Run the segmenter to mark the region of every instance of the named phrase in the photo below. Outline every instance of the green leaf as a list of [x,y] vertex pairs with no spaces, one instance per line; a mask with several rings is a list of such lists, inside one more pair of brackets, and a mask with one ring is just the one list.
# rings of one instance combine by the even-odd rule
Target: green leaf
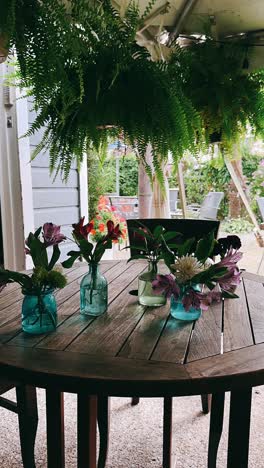
[[80,257],[81,253],[80,251],[71,251],[67,254],[69,257],[69,259],[68,259],[61,263],[64,268],[71,268],[75,261]]
[[47,250],[44,244],[37,238],[31,233],[30,233],[28,237],[28,239],[27,243],[30,250],[30,253],[35,267],[41,266],[46,269],[48,269],[48,259]]
[[226,291],[222,291],[222,297],[229,299],[232,299],[239,298],[239,296],[233,293]]
[[157,226],[156,226],[153,232],[153,237],[157,240],[161,239],[160,238],[160,237],[165,230],[163,226],[159,225]]
[[215,238],[214,231],[211,231],[210,233],[198,241],[195,253],[196,258],[202,263],[206,261],[211,254],[213,250],[215,243]]
[[195,242],[195,238],[193,237],[194,238],[187,239],[183,244],[179,244],[178,247],[178,252],[179,256],[184,256],[190,253],[191,253],[191,249],[193,245]]
[[163,234],[163,239],[164,237],[165,241],[170,241],[168,240],[175,239],[177,237],[182,237],[182,234],[177,232],[167,231],[169,232],[167,232]]
[[60,250],[58,245],[54,245],[56,246],[53,246],[53,253],[51,259],[49,263],[48,269],[49,271],[52,270],[56,263],[59,259],[60,257]]
[[34,237],[38,238],[41,232],[42,228],[42,226],[41,226],[35,231],[34,236]]

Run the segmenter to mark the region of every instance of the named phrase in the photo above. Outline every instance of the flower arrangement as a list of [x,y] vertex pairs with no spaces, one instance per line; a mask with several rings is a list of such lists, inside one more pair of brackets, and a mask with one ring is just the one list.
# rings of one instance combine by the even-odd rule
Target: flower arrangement
[[[22,329],[26,332],[32,334],[39,334],[54,331],[57,325],[57,307],[55,298],[53,295],[54,289],[58,289],[63,288],[66,284],[66,278],[59,266],[55,266],[60,257],[60,253],[59,244],[67,238],[60,232],[60,227],[50,223],[46,223],[34,232],[29,234],[25,242],[25,250],[26,254],[31,256],[34,265],[32,274],[30,275],[0,268],[0,293],[6,284],[14,282],[20,284],[24,298],[22,305]],[[52,251],[51,258],[48,254],[48,249],[52,246]]]
[[104,228],[99,237],[95,245],[90,240],[94,234],[94,222],[92,221],[84,225],[84,217],[82,217],[78,223],[72,225],[73,229],[72,234],[74,240],[79,249],[78,251],[71,251],[67,254],[69,258],[62,263],[63,267],[70,268],[78,258],[84,258],[88,264],[98,264],[100,261],[106,249],[110,249],[112,246],[112,242],[117,242],[122,235],[119,224],[115,224],[110,218],[105,224],[102,223]]
[[[31,276],[27,274],[0,268],[0,281],[1,289],[3,289],[6,284],[15,282],[20,284],[24,293],[32,293],[41,294],[48,290],[52,289],[63,288],[66,284],[66,277],[55,264],[57,263],[60,257],[60,253],[59,244],[67,238],[60,232],[60,226],[57,226],[52,223],[46,223],[37,229],[34,233],[30,233],[25,241],[25,250],[26,254],[31,256],[34,266]],[[49,246],[53,248],[52,256],[49,261],[48,254],[48,250]]]
[[101,238],[105,237],[108,231],[107,226],[107,221],[112,221],[115,225],[119,225],[120,235],[118,238],[113,240],[113,243],[117,243],[122,244],[127,240],[127,229],[125,219],[119,216],[116,211],[115,207],[108,208],[106,205],[103,209],[99,210],[94,219],[89,222],[94,225],[91,231],[91,241],[98,242]]
[[[167,275],[157,275],[156,279],[152,282],[153,291],[157,294],[164,294],[166,298],[171,297],[176,301],[180,301],[187,312],[193,309],[198,309],[207,310],[213,300],[219,301],[223,298],[234,298],[238,297],[234,292],[236,287],[240,282],[241,273],[238,268],[237,263],[242,257],[242,253],[238,251],[241,246],[240,239],[236,236],[228,236],[217,241],[214,238],[214,233],[210,233],[199,241],[194,252],[191,251],[196,239],[190,239],[186,241],[181,248],[182,255],[179,251],[173,254],[174,259],[173,263],[167,263],[171,273]],[[220,255],[220,260],[214,264],[212,257]]]
[[101,234],[95,245],[89,240],[94,229],[94,223],[90,222],[84,226],[84,217],[82,217],[78,223],[72,225],[73,229],[72,234],[75,242],[78,248],[76,251],[71,251],[67,254],[69,258],[61,264],[66,268],[71,267],[77,258],[84,258],[89,265],[89,272],[82,279],[80,287],[80,310],[81,314],[86,315],[99,316],[107,310],[108,300],[108,287],[106,278],[100,274],[98,265],[106,249],[112,248],[112,242],[118,241],[122,233],[118,223],[116,226],[110,218],[106,224],[107,234]]

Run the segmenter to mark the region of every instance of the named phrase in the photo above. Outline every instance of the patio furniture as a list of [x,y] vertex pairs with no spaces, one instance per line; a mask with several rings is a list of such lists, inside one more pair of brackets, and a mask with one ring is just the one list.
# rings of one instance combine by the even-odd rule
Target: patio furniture
[[215,220],[217,219],[217,213],[221,202],[224,196],[224,192],[209,192],[206,196],[201,204],[202,205],[196,204],[192,204],[187,206],[187,210],[191,212],[194,216],[200,218],[198,219]]
[[264,222],[264,197],[257,197],[256,199],[258,206],[263,222]]
[[178,188],[170,188],[169,191],[169,202],[171,215],[173,213],[177,213],[177,209],[179,190]]
[[[14,402],[4,397],[0,396],[0,407],[2,407],[17,414],[18,416],[20,443],[23,466],[26,468],[35,468],[34,448],[38,422],[38,416],[36,392],[36,388],[28,385],[16,384],[16,393],[17,402]],[[0,384],[0,395],[2,395],[13,388],[14,388],[15,384],[9,382],[1,379]]]
[[[222,431],[225,392],[231,391],[227,468],[247,468],[251,397],[252,387],[264,384],[264,331],[263,306],[264,296],[263,277],[243,272],[243,282],[237,291],[240,299],[226,300],[222,304],[214,303],[195,324],[180,322],[170,317],[168,304],[162,308],[147,309],[137,304],[136,298],[128,294],[145,267],[145,263],[102,262],[102,269],[109,282],[109,308],[106,314],[98,318],[79,316],[79,280],[87,266],[79,265],[69,273],[69,283],[64,290],[57,293],[59,324],[57,331],[47,336],[26,336],[20,329],[21,294],[17,291],[11,309],[2,304],[0,308],[0,339],[1,343],[0,368],[2,376],[46,389],[48,468],[61,468],[65,466],[64,455],[63,392],[73,392],[78,394],[78,468],[96,468],[96,397],[121,396],[164,397],[164,419],[167,428],[171,426],[170,414],[171,396],[213,394],[209,439],[208,468],[215,468],[218,446]],[[171,467],[170,443],[163,447],[163,468]]]

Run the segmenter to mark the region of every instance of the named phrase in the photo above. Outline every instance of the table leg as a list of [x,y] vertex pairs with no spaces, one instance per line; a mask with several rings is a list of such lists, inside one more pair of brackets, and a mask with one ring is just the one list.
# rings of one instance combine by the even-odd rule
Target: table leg
[[244,390],[231,392],[230,408],[229,429],[228,452],[227,468],[248,468],[249,437],[250,433],[250,420],[251,406],[252,388]]
[[211,405],[212,395],[208,394],[202,394],[201,396],[202,410],[204,414],[208,414],[209,413],[211,409]]
[[208,458],[208,468],[216,468],[217,455],[219,443],[221,438],[223,426],[224,407],[225,393],[217,393],[212,395],[211,409],[210,426],[209,435]]
[[17,405],[18,418],[19,422],[20,441],[23,464],[26,468],[35,468],[34,448],[37,429],[38,423],[38,414],[37,403],[36,388],[31,386],[26,386],[22,385],[16,387]]
[[173,401],[172,397],[165,397],[164,399],[163,422],[163,463],[162,467],[165,468],[171,468],[172,464],[171,458],[172,444],[172,413]]
[[110,399],[106,396],[98,397],[97,406],[98,416],[97,414],[98,425],[100,437],[100,445],[98,463],[98,468],[105,468],[107,457],[109,442],[110,417]]
[[50,389],[46,389],[46,403],[47,425],[47,444],[48,464],[48,468],[65,468],[65,458],[64,435],[64,403],[63,394],[58,391]]
[[78,441],[78,468],[96,468],[96,438],[97,416],[97,396],[87,396],[87,393],[79,393],[78,396],[77,410],[78,428],[77,426],[78,433],[77,437]]

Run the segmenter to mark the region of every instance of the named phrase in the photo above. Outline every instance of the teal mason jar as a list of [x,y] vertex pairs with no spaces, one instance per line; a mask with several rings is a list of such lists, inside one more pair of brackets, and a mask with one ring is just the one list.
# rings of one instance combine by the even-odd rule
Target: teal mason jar
[[[182,298],[185,292],[186,291],[182,290],[180,296],[177,301],[173,296],[171,296],[170,311],[171,316],[175,318],[176,319],[186,321],[192,321],[196,320],[200,318],[202,312],[200,308],[198,309],[191,307],[187,312],[185,309],[182,303]],[[201,290],[199,285],[194,285],[193,284],[192,289],[198,292],[202,291]]]
[[55,298],[53,293],[54,291],[52,288],[44,292],[37,292],[35,291],[31,292],[23,291],[24,297],[22,305],[22,328],[24,332],[31,334],[39,334],[48,333],[56,330],[57,324],[57,306]]
[[80,313],[84,315],[99,316],[106,312],[108,304],[108,284],[106,279],[100,272],[99,268],[99,264],[90,264],[88,273],[83,277],[80,286]]

